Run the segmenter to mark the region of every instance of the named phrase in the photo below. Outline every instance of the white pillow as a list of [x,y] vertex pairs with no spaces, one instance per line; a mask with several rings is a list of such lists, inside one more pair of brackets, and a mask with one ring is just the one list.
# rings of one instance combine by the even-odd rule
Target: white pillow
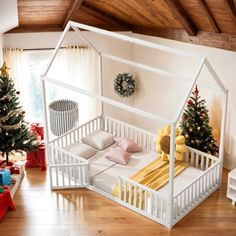
[[115,143],[115,141],[112,134],[109,133],[104,131],[98,130],[88,135],[82,139],[82,142],[91,146],[97,149],[102,150],[110,146]]
[[79,143],[77,142],[73,144],[65,148],[72,153],[81,157],[85,159],[87,159],[96,154],[97,152],[98,151],[94,148],[90,146],[83,143]]

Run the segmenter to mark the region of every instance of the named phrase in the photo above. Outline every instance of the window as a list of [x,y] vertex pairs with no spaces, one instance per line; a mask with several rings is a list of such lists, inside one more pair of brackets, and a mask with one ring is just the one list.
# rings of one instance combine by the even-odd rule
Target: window
[[[49,60],[52,54],[52,50],[35,50],[16,52],[21,54],[20,59],[16,60],[10,50],[5,49],[5,55],[8,60],[8,65],[14,69],[13,76],[15,80],[17,89],[21,91],[20,97],[23,108],[26,112],[26,120],[30,122],[43,122],[42,94],[40,82],[40,76],[44,71]],[[73,85],[96,93],[99,88],[99,81],[97,80],[98,56],[91,49],[78,47],[77,46],[63,49],[59,51],[55,62],[51,68],[48,75],[50,77]],[[83,95],[69,91],[66,89],[47,83],[47,101],[50,102],[59,99],[63,99],[65,98],[74,100],[79,103],[79,117],[80,123],[83,123],[97,115],[100,109],[100,104]]]
[[[42,94],[40,84],[40,76],[43,72],[44,68],[45,69],[50,56],[50,52],[48,51],[31,51],[27,52],[23,52],[23,57],[25,64],[25,68],[27,72],[26,82],[26,86],[24,90],[24,95],[28,98],[23,100],[25,104],[27,101],[27,108],[26,116],[27,120],[37,122],[43,122],[43,117],[42,98]],[[56,93],[57,94],[56,88],[52,88],[51,90],[50,88],[50,97],[53,101],[56,97]]]

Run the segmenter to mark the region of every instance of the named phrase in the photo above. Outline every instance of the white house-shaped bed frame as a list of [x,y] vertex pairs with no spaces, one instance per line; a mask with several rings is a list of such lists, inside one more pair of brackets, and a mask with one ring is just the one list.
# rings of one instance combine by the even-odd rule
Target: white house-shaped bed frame
[[[69,21],[59,40],[45,71],[41,78],[43,97],[45,132],[48,162],[49,162],[50,181],[52,189],[64,188],[87,187],[102,194],[107,197],[125,206],[170,228],[202,201],[220,186],[223,163],[224,149],[224,138],[226,118],[228,92],[218,76],[207,59],[204,57],[180,50],[160,45],[124,35],[117,33],[104,30],[75,22]],[[49,129],[48,114],[46,96],[46,82],[69,89],[75,92],[91,97],[99,102],[114,106],[152,120],[170,125],[171,129],[170,145],[169,182],[169,196],[166,200],[164,208],[158,209],[154,203],[155,197],[159,197],[155,191],[139,184],[127,178],[121,177],[119,179],[120,199],[117,199],[91,186],[89,182],[88,161],[80,158],[74,161],[78,157],[65,150],[62,150],[63,142],[70,143],[71,139],[75,139],[75,132],[82,134],[83,132],[82,128],[92,130],[100,125],[101,116],[85,124],[76,131],[71,131],[52,141],[49,140]],[[158,68],[153,67],[120,57],[102,52],[92,44],[80,30],[81,29],[93,32],[110,37],[151,48],[178,55],[194,58],[199,61],[199,65],[194,75],[189,81],[189,87],[184,96],[182,102],[176,112],[174,120],[166,119],[162,117],[119,102],[113,100],[108,98],[71,85],[48,77],[47,75],[50,68],[66,35],[71,28],[75,31],[79,38],[86,42],[99,56],[101,88],[102,86],[102,58],[106,58],[123,63],[162,75],[173,78],[180,78],[180,76]],[[182,191],[174,196],[174,160],[175,138],[175,128],[201,71],[204,65],[210,73],[218,86],[224,95],[221,123],[221,129],[219,151],[219,159],[207,154],[189,148],[186,155],[189,162],[197,166],[204,164],[204,173]],[[141,191],[145,192],[143,198],[149,199],[151,206],[151,212],[147,206],[139,208],[126,199],[121,198],[122,186],[125,186],[124,192],[128,186],[139,189],[142,198]],[[61,151],[65,156],[70,157],[70,161],[62,164],[54,163],[54,156]],[[69,181],[67,185],[64,180],[61,187],[58,183],[59,173],[68,175]],[[53,184],[53,176],[56,172],[56,184]],[[74,175],[76,170],[79,170],[79,177]],[[119,122],[114,120],[109,120],[112,122]],[[63,168],[68,171],[63,172]],[[72,179],[75,181],[71,184]],[[126,191],[124,194],[126,198]],[[147,133],[142,134],[147,135]]]

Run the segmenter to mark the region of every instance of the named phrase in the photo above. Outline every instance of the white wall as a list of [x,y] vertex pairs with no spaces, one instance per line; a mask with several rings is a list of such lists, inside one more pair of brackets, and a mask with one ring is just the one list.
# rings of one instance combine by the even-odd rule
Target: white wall
[[[135,34],[135,36],[143,39],[172,47],[181,49],[190,52],[205,56],[212,65],[224,84],[229,90],[229,98],[227,118],[225,149],[225,157],[224,166],[229,169],[236,168],[236,108],[235,104],[236,98],[236,82],[235,78],[236,58],[236,52],[229,51],[213,48],[174,41],[161,38],[147,36],[143,36]],[[171,82],[166,78],[161,78],[157,76],[151,81],[151,77],[145,72],[136,70],[137,75],[139,82],[141,88],[136,91],[135,98],[135,103],[143,109],[156,110],[160,107],[164,114],[169,114],[169,109],[172,111],[176,109],[176,102],[179,98],[179,95],[184,92],[184,84],[180,81],[176,84]],[[196,63],[192,60],[180,58],[173,56],[165,56],[158,51],[155,55],[153,50],[149,51],[134,46],[132,55],[134,60],[159,66],[180,74],[189,75],[196,69]],[[221,119],[220,115],[222,98],[219,92],[216,93],[212,90],[200,85],[200,95],[207,100],[207,105],[210,112],[210,117],[213,129],[218,137],[219,135],[220,123]],[[205,68],[200,75],[200,81],[205,84],[215,87],[212,78]],[[149,128],[150,129],[155,129],[155,127],[151,121],[148,125],[141,120],[137,120],[136,123]],[[154,91],[150,98],[149,94],[145,94],[145,91]]]
[[17,4],[17,0],[1,0],[0,3],[0,33],[4,33],[18,26],[18,17]]

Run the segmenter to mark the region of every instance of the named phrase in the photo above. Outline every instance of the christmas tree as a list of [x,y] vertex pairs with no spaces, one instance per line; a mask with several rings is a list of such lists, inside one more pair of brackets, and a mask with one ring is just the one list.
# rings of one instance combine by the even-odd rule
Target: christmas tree
[[186,140],[186,145],[201,151],[214,155],[218,154],[219,149],[214,138],[212,134],[212,129],[209,124],[209,120],[208,111],[205,104],[207,102],[199,96],[199,91],[197,85],[196,85],[195,89],[192,93],[183,114],[181,124],[180,122],[181,133],[185,136]]
[[27,124],[24,119],[24,115],[25,113],[19,103],[19,97],[18,99],[19,92],[15,90],[13,81],[9,76],[7,70],[10,68],[7,68],[5,62],[0,70],[0,152],[6,159],[7,165],[8,163],[9,155],[11,151],[31,151],[36,148],[34,145],[35,137],[30,134]]

